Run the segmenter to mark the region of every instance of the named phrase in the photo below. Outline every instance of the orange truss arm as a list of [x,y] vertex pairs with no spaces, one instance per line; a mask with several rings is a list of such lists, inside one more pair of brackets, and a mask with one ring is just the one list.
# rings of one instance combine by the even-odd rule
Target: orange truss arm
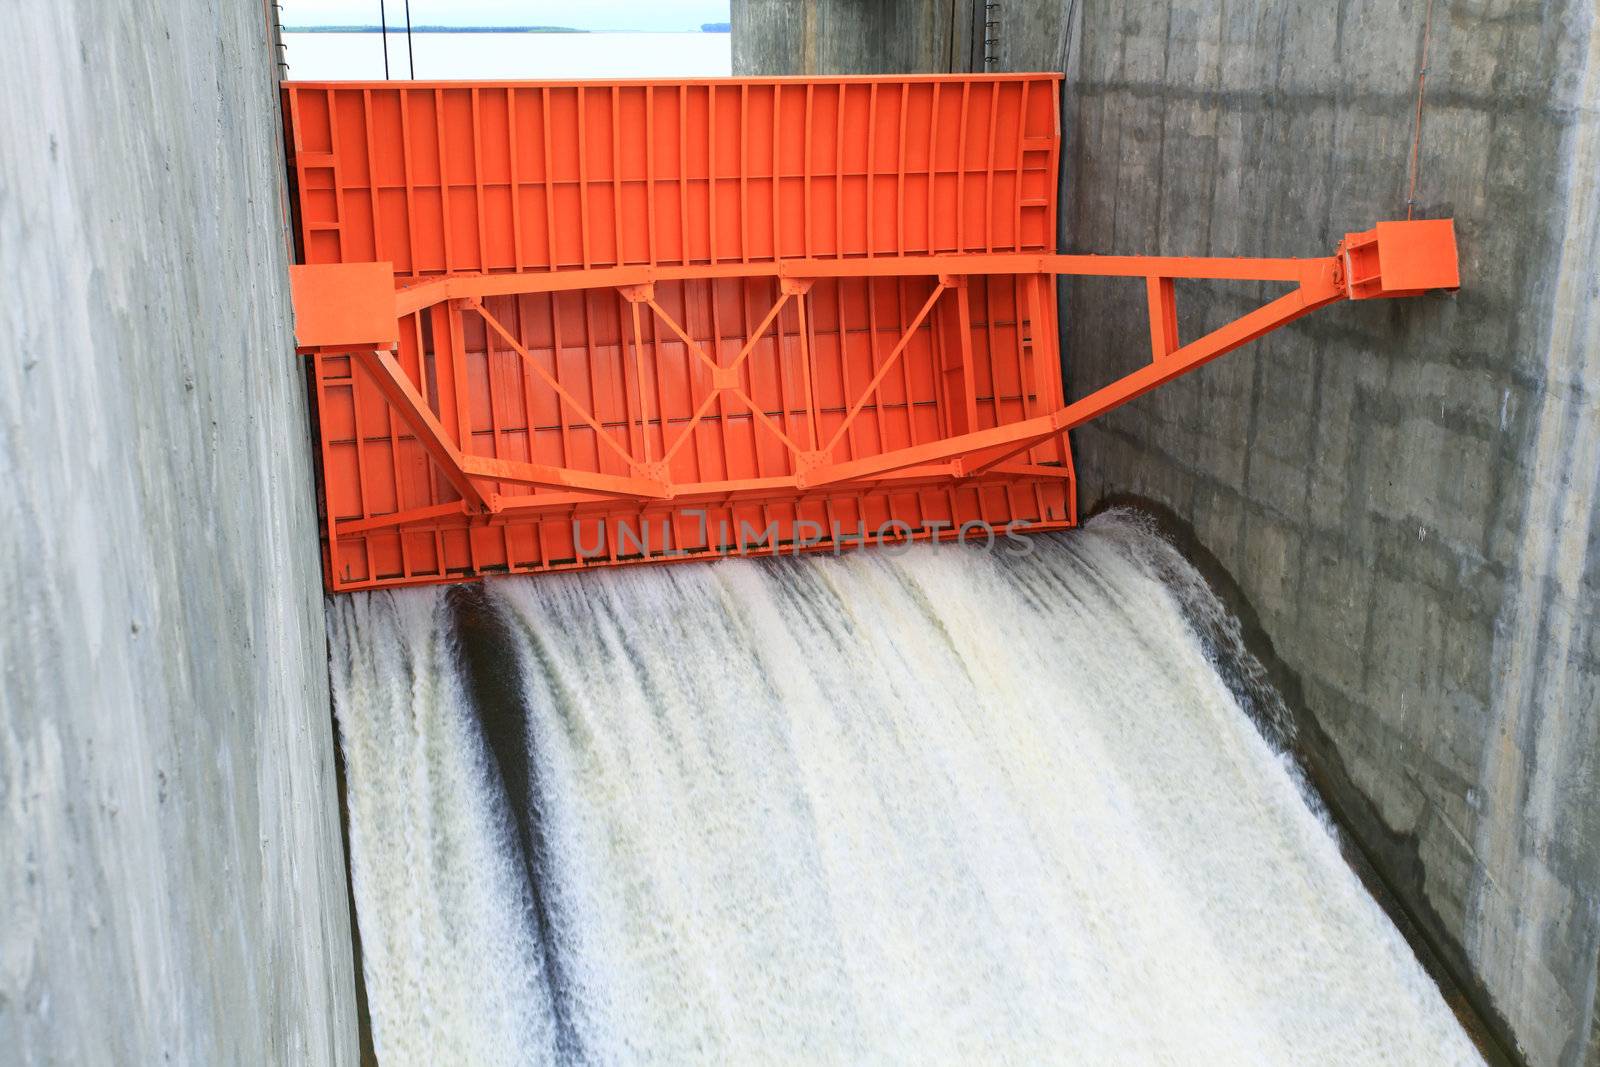
[[[1153,257],[1040,256],[1041,266],[1061,274],[1147,277],[1153,358],[1148,365],[1050,414],[850,462],[832,464],[801,472],[800,487],[814,487],[867,477],[925,463],[956,459],[955,475],[966,478],[991,469],[1014,456],[1096,418],[1177,377],[1328,304],[1356,296],[1349,282],[1351,250],[1376,245],[1379,233],[1388,232],[1391,254],[1405,260],[1406,275],[1385,282],[1376,271],[1366,280],[1370,296],[1407,295],[1433,288],[1454,288],[1459,284],[1453,226],[1432,220],[1418,223],[1382,223],[1376,232],[1349,235],[1332,258],[1304,260],[1188,259]],[[1179,346],[1173,279],[1180,278],[1297,281],[1296,289],[1188,344]]]
[[[900,256],[857,262],[788,260],[770,263],[668,268],[617,268],[526,274],[456,276],[402,288],[392,298],[396,320],[428,307],[423,300],[456,300],[479,316],[604,444],[637,472],[631,477],[467,454],[447,431],[378,336],[350,351],[471,509],[495,512],[502,506],[482,483],[503,482],[577,491],[590,496],[659,499],[870,482],[914,467],[966,478],[1001,468],[1008,460],[1302,316],[1337,300],[1409,293],[1458,284],[1453,232],[1448,222],[1381,223],[1376,230],[1349,236],[1332,257],[1305,260],[1039,255]],[[1151,363],[1119,380],[1044,415],[841,462],[827,462],[941,299],[966,276],[1020,272],[1145,278],[1151,321]],[[481,302],[486,297],[567,291],[598,287],[619,287],[635,308],[642,302],[712,375],[712,387],[675,438],[661,464],[637,461]],[[805,453],[738,383],[738,371],[791,298],[802,310],[806,284],[819,278],[919,276],[939,279],[820,450]],[[791,476],[724,483],[672,483],[663,474],[718,394],[733,393],[799,462]],[[653,297],[656,280],[759,276],[785,279],[784,288],[728,366],[721,365]],[[1174,278],[1294,281],[1295,289],[1188,344],[1179,344]],[[321,310],[322,294],[371,309],[374,273],[348,274],[332,287],[296,284],[297,306],[313,332],[300,334],[301,347],[316,351],[325,341],[314,332],[324,322],[339,348],[348,343],[354,317]],[[799,338],[807,392],[811,389],[803,310]],[[394,336],[395,328],[367,313],[369,331]],[[959,354],[970,374],[970,332],[967,328]],[[632,339],[636,361],[643,358],[637,318]],[[325,283],[329,267],[295,269],[320,271]],[[1399,265],[1385,273],[1386,258]]]
[[[1072,478],[1071,469],[1028,456],[1074,428],[1333,301],[1415,293],[1458,285],[1453,229],[1449,222],[1383,223],[1370,232],[1349,235],[1332,256],[1305,260],[988,254],[877,257],[869,260],[787,259],[772,262],[453,275],[396,288],[381,271],[296,267],[297,342],[305,352],[348,353],[460,498],[330,523],[333,538],[416,529],[473,516],[491,523],[586,514],[591,509],[671,503],[670,515],[696,514],[691,505],[791,506],[810,495],[935,488],[984,478],[999,486]],[[987,357],[992,361],[996,313],[992,300],[980,330],[968,297],[969,279],[1025,280],[1029,301],[1016,307],[1020,350],[1040,343],[1053,362],[1053,318],[1037,295],[1057,275],[1100,275],[1144,280],[1149,315],[1151,359],[1144,367],[1075,401],[1028,414],[1050,399],[1035,380],[1043,369],[1021,357],[1022,417],[980,426],[975,383],[988,373],[997,419],[1001,392],[992,362],[979,369],[976,339],[989,331]],[[438,330],[454,375],[463,372],[461,309],[471,310],[537,382],[631,473],[611,474],[590,468],[478,455],[462,436],[496,419],[498,408],[474,412],[459,380],[432,403],[389,349],[416,315],[447,301],[451,305]],[[494,298],[551,300],[596,289],[616,290],[627,304],[614,347],[631,371],[629,435],[639,431],[644,459],[619,444],[605,418],[560,380],[557,354],[548,370],[519,335],[484,304]],[[888,353],[876,355],[877,327],[871,329],[870,378],[851,388],[848,368],[827,402],[806,293],[819,283],[894,284],[915,278],[934,279],[925,297],[905,308]],[[725,363],[676,318],[656,299],[656,285],[730,281],[762,279],[779,291],[754,324],[745,326],[735,358]],[[741,403],[751,422],[781,447],[788,469],[752,478],[675,478],[698,428],[725,393]],[[910,393],[899,401],[883,396],[916,343],[922,360],[936,360],[938,389],[947,389],[944,430],[930,440],[859,454],[853,429],[870,405],[881,420],[899,403],[913,421]],[[1182,342],[1173,281],[1178,278],[1255,280],[1291,284],[1289,292],[1203,336]],[[648,399],[647,379],[663,389],[662,354],[653,340],[646,360],[645,317],[682,343],[690,380],[705,383],[668,434],[669,414]],[[751,360],[764,343],[777,360],[782,410],[759,398]],[[811,449],[803,449],[785,429],[791,417],[801,417]],[[662,458],[654,460],[651,426],[659,426]],[[505,495],[502,484],[531,487],[532,494]],[[595,363],[590,363],[589,392],[598,398]],[[794,306],[792,330],[782,328],[784,310]],[[845,357],[841,319],[837,358]]]

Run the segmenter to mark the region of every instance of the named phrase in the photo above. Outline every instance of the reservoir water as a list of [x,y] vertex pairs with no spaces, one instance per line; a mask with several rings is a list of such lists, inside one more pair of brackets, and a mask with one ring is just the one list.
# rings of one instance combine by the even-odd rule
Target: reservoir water
[[1456,1064],[1480,1059],[1409,947],[1351,870],[1274,737],[1288,730],[1267,699],[1248,711],[1219,668],[1234,628],[1195,572],[1137,522],[1112,514],[1070,534],[1032,540],[1030,553],[946,545],[825,557],[644,567],[488,582],[480,593],[417,590],[339,597],[330,610],[334,690],[347,776],[352,870],[374,1040],[382,1063],[954,1062]]
[[[408,54],[406,34],[391,30],[387,38],[391,76],[408,79],[413,59],[416,79],[536,80],[712,77],[731,74],[731,38],[729,33],[413,33]],[[289,64],[288,78],[299,80],[380,80],[384,78],[384,36],[378,33],[288,32],[283,35],[285,61]]]

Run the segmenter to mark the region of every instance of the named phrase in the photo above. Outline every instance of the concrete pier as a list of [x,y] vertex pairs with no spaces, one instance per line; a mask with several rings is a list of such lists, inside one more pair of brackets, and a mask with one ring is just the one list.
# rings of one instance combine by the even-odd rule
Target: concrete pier
[[[1600,318],[1594,288],[1600,253],[1600,38],[1590,0],[1560,5],[1433,6],[1413,208],[1420,217],[1455,216],[1462,250],[1463,291],[1416,305],[1339,307],[1152,395],[1077,436],[1088,500],[1125,492],[1162,502],[1192,527],[1194,540],[1236,580],[1287,670],[1334,801],[1383,874],[1532,1064],[1600,1063],[1595,1001],[1600,929],[1600,635],[1595,623],[1600,571]],[[1064,228],[1070,250],[1315,255],[1373,219],[1406,215],[1427,3],[1231,4],[1226,17],[1168,3],[1124,3],[1075,26]],[[1066,344],[1077,389],[1132,368],[1145,327],[1128,292],[1088,281],[1068,290]],[[1194,285],[1179,293],[1186,330],[1234,317],[1267,294]]]
[[0,673],[0,1057],[12,1063],[350,1063],[357,1054],[351,943],[335,784],[306,395],[290,332],[279,119],[264,4],[190,1],[140,5],[26,0],[7,6],[0,49],[0,269],[8,289],[0,321]]

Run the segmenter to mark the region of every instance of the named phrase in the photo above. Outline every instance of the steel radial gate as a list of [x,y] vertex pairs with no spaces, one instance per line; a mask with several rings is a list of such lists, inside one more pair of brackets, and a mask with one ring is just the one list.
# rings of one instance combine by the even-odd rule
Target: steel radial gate
[[[1456,282],[1450,223],[1385,224],[1320,260],[1232,260],[1054,255],[1059,128],[1055,74],[982,77],[539,84],[289,83],[284,90],[301,266],[293,270],[298,342],[310,360],[320,446],[326,574],[333,591],[736,552],[751,554],[1072,525],[1077,515],[1066,429],[1333,299],[1406,293]],[[1062,392],[1053,282],[1063,272],[1140,278],[1150,294],[1152,360],[1147,368],[1069,407]],[[1185,346],[1178,336],[1173,277],[1281,280],[1294,288],[1259,311]]]

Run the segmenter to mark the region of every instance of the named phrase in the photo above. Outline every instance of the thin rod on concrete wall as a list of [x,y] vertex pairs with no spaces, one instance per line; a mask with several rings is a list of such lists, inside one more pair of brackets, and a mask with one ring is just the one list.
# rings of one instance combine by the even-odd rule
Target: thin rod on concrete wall
[[1431,30],[1432,0],[1428,0],[1425,11],[1419,64],[1412,144],[1409,163],[1409,182],[1406,202],[1407,220],[1413,219],[1416,200],[1416,191],[1420,170],[1420,150],[1426,77],[1428,72],[1428,58]]

